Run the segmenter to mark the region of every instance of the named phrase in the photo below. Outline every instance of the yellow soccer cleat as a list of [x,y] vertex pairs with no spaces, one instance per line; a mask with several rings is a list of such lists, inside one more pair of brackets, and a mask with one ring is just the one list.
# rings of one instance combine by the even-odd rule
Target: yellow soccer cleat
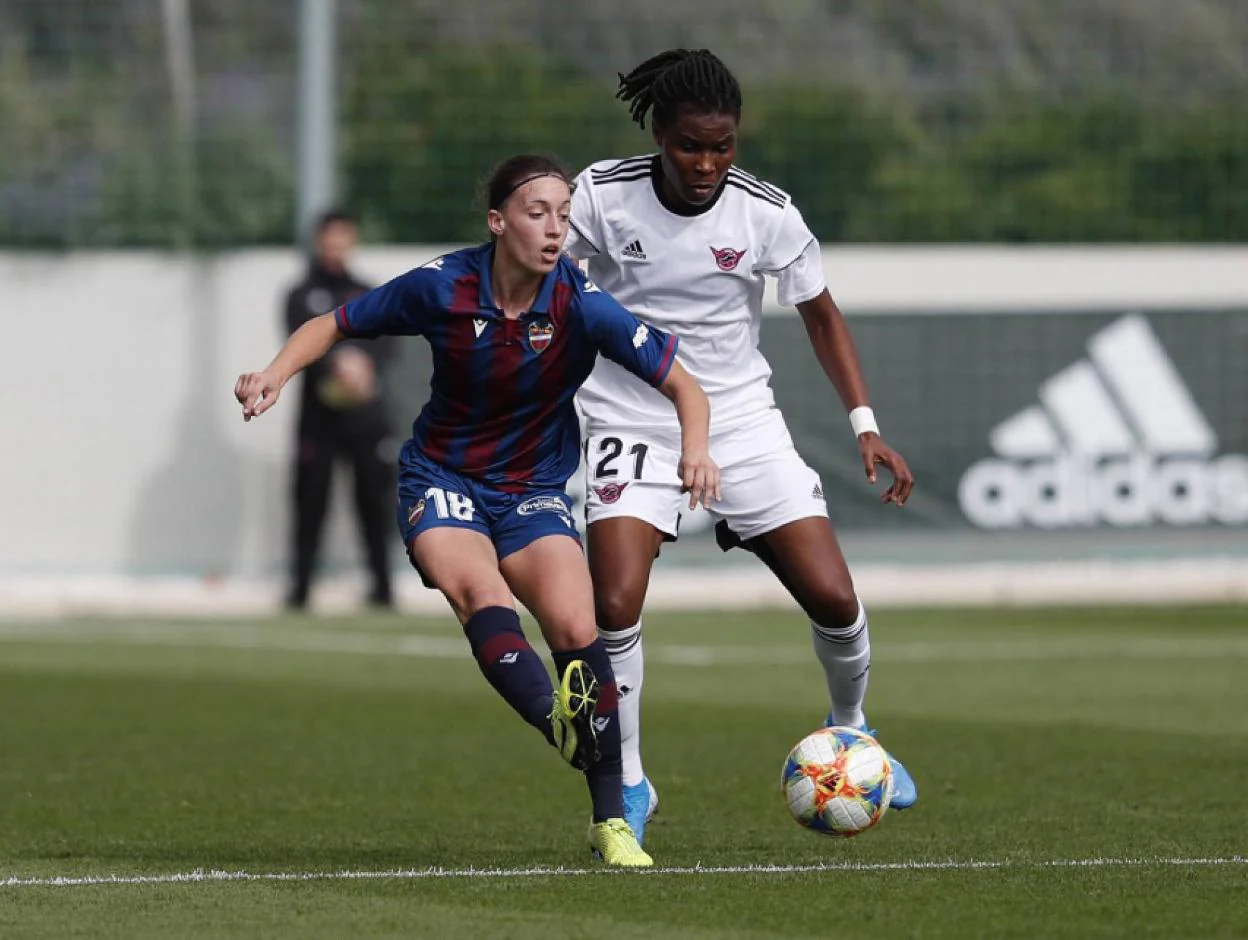
[[592,855],[609,866],[627,868],[648,868],[653,866],[653,858],[642,849],[630,827],[623,818],[612,818],[599,823],[591,823],[588,834],[588,839]]
[[588,664],[581,660],[574,660],[569,664],[553,697],[550,718],[553,743],[565,760],[575,768],[584,771],[599,760],[599,752],[594,717],[599,691],[599,684]]

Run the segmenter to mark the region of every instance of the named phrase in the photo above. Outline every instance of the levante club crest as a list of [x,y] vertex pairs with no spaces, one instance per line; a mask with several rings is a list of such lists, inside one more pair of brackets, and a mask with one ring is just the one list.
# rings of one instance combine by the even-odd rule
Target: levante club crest
[[408,523],[411,527],[417,525],[423,515],[426,503],[425,498],[420,498],[408,511]]
[[528,331],[529,343],[534,352],[539,354],[545,351],[552,343],[554,332],[553,326],[548,322],[543,321],[530,324]]

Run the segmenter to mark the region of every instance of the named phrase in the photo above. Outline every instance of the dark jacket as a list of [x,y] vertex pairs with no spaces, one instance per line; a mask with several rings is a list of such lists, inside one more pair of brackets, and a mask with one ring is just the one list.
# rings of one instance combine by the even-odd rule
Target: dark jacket
[[[327,384],[332,373],[328,362],[329,356],[304,370],[300,403],[299,434],[370,433],[385,437],[391,424],[383,396],[362,405],[343,405],[335,402]],[[325,270],[313,261],[303,279],[288,292],[285,307],[285,325],[288,333],[292,333],[308,320],[330,311],[368,290],[370,286],[358,280],[348,271],[337,274]],[[373,341],[347,340],[335,347],[353,346],[364,352],[374,361],[380,389],[384,366],[396,353],[393,337],[383,337]]]

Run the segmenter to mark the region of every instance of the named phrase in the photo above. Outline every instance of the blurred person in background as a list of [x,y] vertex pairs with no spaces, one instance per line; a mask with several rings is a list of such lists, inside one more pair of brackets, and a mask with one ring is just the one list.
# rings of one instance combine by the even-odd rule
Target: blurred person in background
[[[820,245],[787,194],[734,166],[743,96],[734,74],[710,51],[677,49],[658,54],[621,77],[617,94],[641,128],[651,116],[651,137],[659,152],[593,164],[576,178],[567,252],[587,263],[592,280],[641,317],[681,336],[681,361],[706,390],[712,404],[711,455],[722,468],[723,499],[711,508],[720,547],[750,550],[771,569],[810,619],[816,657],[824,669],[830,700],[826,723],[868,730],[863,710],[870,660],[869,624],[830,521],[820,478],[797,452],[769,385],[771,370],[758,347],[766,277],[776,278],[779,304],[797,307],[820,363],[847,409],[867,477],[874,484],[881,465],[894,477],[881,498],[901,507],[914,484],[907,462],[881,438],[849,328],[826,287]],[[588,552],[598,621],[619,686],[626,820],[641,840],[658,795],[644,773],[640,750],[640,700],[644,676],[641,615],[652,567],[662,545],[677,538],[682,497],[667,468],[675,462],[670,405],[616,365],[601,359],[577,397],[586,420]],[[905,809],[917,801],[917,788],[903,764],[892,758],[896,787],[890,806]]]
[[[285,604],[293,611],[307,608],[335,467],[341,461],[349,461],[353,478],[354,503],[371,577],[370,605],[391,608],[393,599],[385,532],[392,504],[394,474],[389,453],[393,432],[381,380],[381,369],[395,353],[395,340],[386,336],[372,342],[352,341],[338,345],[329,356],[307,368],[301,394],[293,475],[293,516],[291,580]],[[358,223],[352,214],[336,208],[321,215],[314,230],[308,269],[303,279],[288,292],[285,305],[285,328],[290,335],[304,324],[366,292],[370,287],[352,274],[347,266],[358,242]]]

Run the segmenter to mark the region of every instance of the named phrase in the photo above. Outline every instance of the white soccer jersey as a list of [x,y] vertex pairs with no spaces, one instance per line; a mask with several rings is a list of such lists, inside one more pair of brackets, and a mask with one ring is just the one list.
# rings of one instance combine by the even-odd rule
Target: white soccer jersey
[[[790,306],[816,297],[825,286],[816,240],[785,192],[733,167],[713,204],[692,215],[675,214],[661,202],[656,191],[661,175],[657,154],[593,164],[578,176],[566,251],[579,260],[587,258],[590,278],[636,315],[680,337],[678,358],[700,383],[711,399],[713,431],[736,427],[775,405],[768,382],[772,371],[758,348],[765,274],[779,278],[779,302]],[[676,417],[670,401],[601,356],[577,398],[590,425],[676,429]]]

